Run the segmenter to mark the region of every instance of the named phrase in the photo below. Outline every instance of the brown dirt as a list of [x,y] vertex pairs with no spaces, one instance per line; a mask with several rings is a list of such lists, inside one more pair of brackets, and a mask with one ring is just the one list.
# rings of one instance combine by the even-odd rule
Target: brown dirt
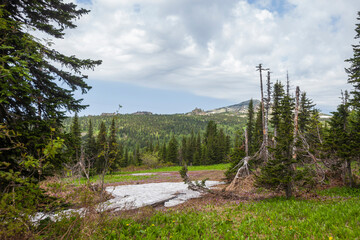
[[[140,180],[136,180],[128,181],[113,183],[106,184],[106,186],[130,185],[139,184],[151,183],[170,182],[181,182],[183,181],[178,171],[174,171],[172,172],[157,172],[159,173],[154,172],[152,177],[146,179]],[[224,171],[222,170],[203,170],[199,171],[189,171],[188,174],[192,180],[200,181],[206,179],[210,181],[224,181]]]

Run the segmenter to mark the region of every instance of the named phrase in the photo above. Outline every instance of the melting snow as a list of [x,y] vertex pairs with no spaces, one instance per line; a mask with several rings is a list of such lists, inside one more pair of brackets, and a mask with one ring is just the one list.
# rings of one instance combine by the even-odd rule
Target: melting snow
[[[132,209],[163,202],[165,207],[171,207],[182,203],[189,199],[194,198],[200,197],[201,194],[198,192],[190,190],[186,184],[182,182],[164,182],[162,183],[153,183],[134,185],[124,185],[112,187],[107,187],[106,191],[112,194],[115,197],[105,203],[107,210],[122,209]],[[220,184],[220,182],[214,181],[206,181],[206,186],[211,187]]]
[[[171,207],[183,203],[189,199],[193,198],[197,198],[201,196],[201,193],[188,189],[187,183],[179,182],[165,182],[161,183],[153,183],[134,185],[123,185],[111,187],[104,189],[115,197],[98,206],[98,211],[111,210],[118,210],[133,209],[159,203],[163,203],[165,207]],[[58,214],[50,214],[38,213],[33,217],[33,221],[36,222],[49,216],[54,221],[59,216],[66,216],[74,212],[78,212],[83,215],[86,209],[76,209],[78,210],[71,209],[63,211]],[[210,188],[211,187],[223,183],[216,181],[206,181],[206,186]]]

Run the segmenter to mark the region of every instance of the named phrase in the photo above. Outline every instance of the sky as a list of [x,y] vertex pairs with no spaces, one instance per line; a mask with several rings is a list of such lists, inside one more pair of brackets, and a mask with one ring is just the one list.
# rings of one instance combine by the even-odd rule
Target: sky
[[83,103],[90,106],[78,115],[96,115],[106,112],[132,113],[138,111],[149,111],[160,114],[185,113],[197,107],[207,110],[234,104],[253,98],[260,99],[259,74],[255,67],[261,62],[265,68],[270,68],[272,82],[278,80],[285,83],[288,70],[292,92],[298,86],[315,102],[320,110],[326,113],[334,111],[339,103],[341,90],[351,89],[344,69],[350,65],[343,60],[350,58],[353,53],[351,45],[357,43],[354,39],[357,13],[360,9],[360,0],[187,0],[67,0],[92,11],[75,22],[77,29],[67,29],[64,39],[53,39],[55,49],[67,55],[73,55],[82,58],[100,59],[104,62],[93,71],[84,71],[92,88],[86,95],[76,93],[76,97],[84,99]]

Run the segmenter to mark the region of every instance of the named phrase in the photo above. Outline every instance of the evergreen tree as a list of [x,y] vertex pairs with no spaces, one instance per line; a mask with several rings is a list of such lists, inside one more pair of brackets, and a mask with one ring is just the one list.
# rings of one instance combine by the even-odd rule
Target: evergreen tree
[[116,168],[119,164],[118,159],[119,161],[119,148],[118,144],[116,140],[116,131],[115,120],[113,117],[112,122],[110,127],[109,144],[109,162],[110,172],[111,172],[116,169]]
[[354,157],[360,159],[360,11],[359,10],[357,19],[359,22],[356,26],[355,30],[356,34],[354,38],[359,42],[356,44],[352,45],[353,51],[353,56],[345,61],[351,64],[351,67],[344,69],[348,75],[348,82],[354,87],[351,91],[352,96],[350,100],[350,103],[354,110],[354,111],[351,115],[349,128],[352,134],[353,140],[356,143],[352,146],[354,147],[352,152]]
[[187,139],[183,135],[182,142],[180,152],[180,158],[183,165],[185,163],[188,164],[187,152],[188,152]]
[[108,146],[109,148],[107,141],[107,131],[105,125],[106,124],[102,121],[100,126],[100,130],[98,135],[97,138],[97,148],[98,156],[96,162],[96,168],[98,173],[102,172],[106,166],[107,165],[105,157],[105,154],[109,153],[108,152]]
[[75,161],[78,161],[80,157],[81,151],[81,134],[80,130],[79,119],[77,113],[75,113],[71,127],[71,146],[73,150],[74,154]]
[[173,134],[168,144],[168,146],[166,152],[166,162],[177,164],[179,164],[178,157],[178,143]]
[[95,164],[97,149],[97,147],[95,139],[93,132],[93,127],[91,119],[89,119],[88,133],[87,134],[85,144],[85,157],[90,164],[91,172],[90,170],[91,175],[94,173],[93,168]]
[[274,129],[274,135],[275,139],[276,139],[279,126],[280,122],[281,112],[281,102],[284,96],[284,86],[280,83],[282,82],[277,81],[274,85],[273,95],[272,114],[271,112],[272,117],[270,120],[270,122],[272,125]]
[[194,160],[194,165],[201,165],[202,161],[201,156],[202,158],[202,154],[201,137],[199,131],[198,133],[195,141],[195,145],[194,158],[193,156]]
[[[55,38],[63,38],[65,29],[77,27],[73,22],[84,14],[90,12],[84,9],[78,9],[74,3],[65,3],[61,0],[47,1],[34,1],[12,0],[10,1],[1,1],[0,6],[0,88],[0,124],[16,134],[14,141],[21,143],[22,148],[12,148],[12,142],[5,138],[0,138],[0,146],[5,149],[11,149],[2,152],[2,158],[6,160],[6,172],[13,171],[19,171],[19,176],[30,176],[40,179],[38,175],[41,171],[26,169],[19,165],[20,159],[23,154],[36,157],[40,149],[44,149],[51,139],[58,136],[63,137],[62,132],[58,131],[61,127],[61,121],[65,119],[65,115],[67,111],[77,112],[87,107],[81,104],[82,100],[75,99],[74,94],[76,90],[86,93],[90,88],[84,80],[88,77],[81,74],[81,70],[92,69],[102,61],[82,60],[72,56],[66,56],[51,48],[52,44],[31,36],[32,32],[38,31]],[[57,158],[49,158],[47,166],[62,168],[62,162],[57,163]],[[7,187],[7,180],[1,180],[1,186]],[[36,31],[29,31],[30,27]]]
[[255,124],[253,136],[253,141],[251,145],[249,145],[249,149],[251,149],[251,151],[249,151],[254,153],[254,152],[258,151],[262,143],[263,139],[263,135],[262,118],[262,113],[261,109],[259,109],[256,115],[256,119]]
[[[354,45],[352,45],[353,49],[353,57],[350,58],[344,61],[351,63],[350,67],[345,69],[345,70],[348,75],[348,83],[350,83],[353,87],[352,92],[351,90],[352,98],[350,101],[351,103],[357,111],[360,111],[360,40],[359,43]],[[360,39],[360,23],[356,23],[355,33],[356,32],[355,38],[356,40]],[[357,20],[360,21],[360,12],[359,10]]]
[[[249,103],[248,110],[247,122],[246,126],[247,130],[248,140],[249,146],[252,146],[253,140],[254,124],[255,126],[254,119],[254,112],[253,99],[251,99]],[[249,149],[249,155],[251,155],[253,154],[252,150],[254,149]]]
[[306,91],[301,94],[298,119],[298,123],[299,129],[301,133],[305,133],[308,131],[310,122],[311,120],[311,115],[313,112],[313,106],[314,108],[315,104],[313,104],[312,100],[308,99],[306,95]]
[[278,135],[276,139],[277,143],[276,147],[272,150],[275,157],[269,159],[269,160],[264,166],[261,171],[261,175],[257,179],[256,183],[258,186],[262,186],[269,189],[281,189],[285,190],[287,198],[291,197],[293,189],[293,184],[295,177],[295,169],[293,165],[296,162],[292,158],[293,132],[293,116],[292,112],[294,108],[294,104],[290,96],[286,95],[281,102],[281,112],[279,125],[278,130]]
[[345,177],[347,174],[348,181],[350,188],[352,185],[352,177],[351,162],[354,148],[356,144],[353,140],[351,133],[349,129],[349,111],[347,101],[346,102],[347,96],[347,92],[345,92],[345,100],[342,104],[338,106],[337,111],[332,113],[333,115],[329,122],[330,128],[327,135],[326,140],[326,145],[328,149],[332,154],[332,155],[340,159],[340,164],[345,163],[346,168]]
[[160,155],[160,159],[164,162],[166,162],[167,158],[166,160],[167,154],[167,150],[165,141],[164,140],[163,145],[161,149]]

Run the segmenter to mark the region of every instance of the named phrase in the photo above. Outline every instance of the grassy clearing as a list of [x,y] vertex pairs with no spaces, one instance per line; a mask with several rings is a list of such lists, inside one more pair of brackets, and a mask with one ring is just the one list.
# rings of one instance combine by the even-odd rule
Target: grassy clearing
[[[183,166],[167,166],[169,167],[164,167],[152,169],[144,169],[140,170],[128,171],[126,170],[114,173],[115,174],[122,174],[141,173],[161,172],[167,172],[180,171],[182,167]],[[199,166],[188,166],[188,170],[191,171],[211,170],[227,170],[230,166],[230,164],[226,163],[224,164],[209,165]]]
[[[156,175],[146,175],[142,176],[124,175],[113,174],[111,175],[106,175],[104,179],[105,184],[106,183],[125,182],[138,181],[150,179],[153,179],[157,177]],[[98,175],[90,178],[90,182],[94,183],[100,180],[100,178]],[[83,184],[87,182],[88,181],[84,178],[81,178],[80,183]],[[78,183],[78,180],[77,182],[74,183]]]
[[[154,175],[134,176],[129,174],[138,173],[147,173],[170,172],[178,172],[183,167],[181,166],[166,166],[168,167],[164,167],[153,169],[144,169],[128,171],[127,170],[118,172],[115,172],[111,174],[107,174],[104,179],[105,183],[125,182],[138,181],[158,178],[156,177],[158,176]],[[195,166],[190,166],[188,167],[189,171],[213,170],[225,170],[231,165],[227,164],[216,164],[218,165]],[[99,181],[100,177],[97,175],[90,178],[90,182],[94,183],[95,182]],[[82,184],[86,183],[86,179],[81,177],[80,182],[81,183]],[[80,181],[76,180],[73,182],[77,185]]]
[[[183,210],[165,210],[156,212],[149,216],[141,218],[123,217],[110,218],[92,229],[91,239],[220,239],[347,239],[359,239],[360,233],[360,197],[352,192],[345,188],[337,188],[321,192],[325,195],[337,196],[337,198],[325,198],[325,200],[312,200],[292,199],[288,200],[279,197],[265,200],[242,203],[217,201],[199,206],[190,206]],[[82,238],[79,234],[82,225],[78,223],[67,237]],[[67,219],[55,224],[53,230],[63,228],[70,223]]]

